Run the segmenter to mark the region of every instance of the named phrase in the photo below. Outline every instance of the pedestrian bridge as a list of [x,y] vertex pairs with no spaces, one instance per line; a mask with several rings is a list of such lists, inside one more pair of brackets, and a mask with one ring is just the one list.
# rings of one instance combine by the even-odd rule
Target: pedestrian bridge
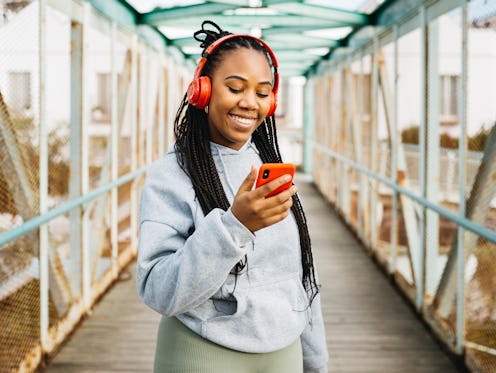
[[[5,0],[0,3],[0,245],[0,372],[33,372],[37,369],[65,372],[151,371],[159,316],[138,300],[135,287],[138,197],[149,165],[172,146],[174,115],[193,73],[198,56],[190,36],[179,36],[181,28],[199,29],[202,19],[211,19],[230,31],[260,33],[278,56],[282,81],[276,115],[280,148],[285,160],[299,165],[296,179],[307,216],[319,274],[331,372],[496,372],[496,54],[496,6],[484,0],[420,0],[348,1],[345,9],[340,1],[245,0],[179,1],[168,7],[141,8],[145,2],[129,0]],[[329,36],[339,27],[344,34]]]
[[[296,182],[303,203],[306,209],[316,263],[320,274],[322,305],[327,333],[327,340],[330,356],[329,372],[459,372],[456,366],[432,335],[388,279],[364,250],[363,246],[341,220],[306,176],[298,175]],[[116,282],[83,322],[67,343],[49,364],[47,372],[55,373],[116,371],[121,372],[148,372],[152,370],[157,327],[160,316],[143,304],[136,294],[134,264],[130,264],[122,273]]]

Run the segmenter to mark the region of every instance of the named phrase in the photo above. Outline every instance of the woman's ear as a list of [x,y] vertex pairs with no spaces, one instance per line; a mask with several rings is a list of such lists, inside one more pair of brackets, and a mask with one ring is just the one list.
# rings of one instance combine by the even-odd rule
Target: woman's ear
[[209,106],[207,106],[209,105],[205,106],[204,110],[207,115],[208,115],[209,110]]

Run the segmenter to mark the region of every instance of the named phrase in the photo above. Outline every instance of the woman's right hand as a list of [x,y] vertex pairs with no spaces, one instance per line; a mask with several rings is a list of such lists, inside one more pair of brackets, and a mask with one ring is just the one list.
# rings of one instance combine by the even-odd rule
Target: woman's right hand
[[251,171],[245,179],[238,190],[231,207],[231,211],[235,217],[253,233],[260,229],[264,228],[282,220],[287,216],[292,205],[292,196],[297,192],[297,188],[293,185],[288,189],[266,199],[265,196],[290,180],[291,175],[284,175],[256,189],[252,189],[257,175],[256,167],[252,166]]

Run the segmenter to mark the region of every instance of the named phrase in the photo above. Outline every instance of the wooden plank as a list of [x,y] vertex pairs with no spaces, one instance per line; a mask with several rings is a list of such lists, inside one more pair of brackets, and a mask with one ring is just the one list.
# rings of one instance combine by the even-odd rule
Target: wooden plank
[[[413,310],[403,299],[364,251],[349,231],[326,205],[319,193],[299,174],[296,181],[306,212],[314,249],[314,255],[322,286],[322,305],[327,333],[327,342],[330,355],[330,372],[387,372],[458,372],[456,367],[441,349],[423,323],[419,321]],[[94,309],[93,313],[85,320],[46,369],[49,373],[94,372],[148,372],[152,370],[159,315],[142,304],[137,295],[135,285],[135,269],[132,265],[125,273],[130,277],[125,281],[119,281]]]

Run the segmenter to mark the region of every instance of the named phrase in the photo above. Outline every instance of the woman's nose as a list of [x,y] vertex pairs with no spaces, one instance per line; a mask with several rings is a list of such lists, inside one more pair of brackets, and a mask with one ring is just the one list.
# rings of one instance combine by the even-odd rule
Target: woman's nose
[[256,94],[251,92],[246,92],[241,99],[239,103],[239,106],[244,108],[251,109],[256,109],[258,105],[257,99],[256,98]]

